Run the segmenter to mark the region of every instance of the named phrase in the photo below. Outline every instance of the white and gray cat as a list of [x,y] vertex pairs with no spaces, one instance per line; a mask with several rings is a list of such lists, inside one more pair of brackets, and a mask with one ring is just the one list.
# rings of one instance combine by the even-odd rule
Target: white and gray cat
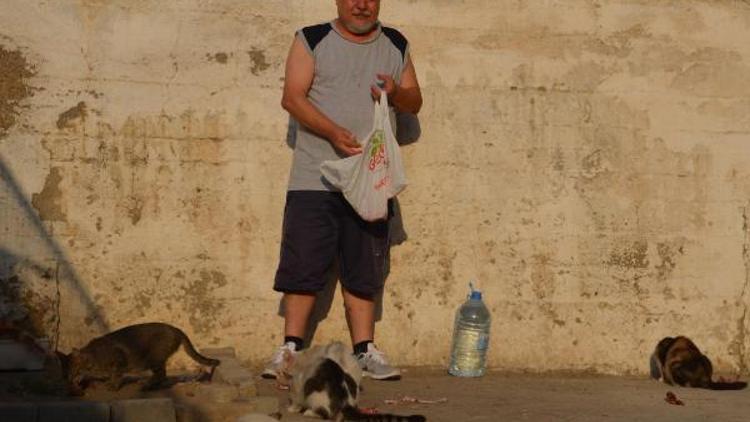
[[341,342],[335,342],[325,346],[318,346],[292,355],[288,353],[285,357],[285,368],[283,372],[289,379],[291,386],[289,411],[296,413],[303,412],[305,416],[313,416],[336,421],[407,422],[422,422],[427,420],[423,415],[402,416],[390,414],[370,414],[362,413],[357,406],[362,372],[357,362],[349,350]]

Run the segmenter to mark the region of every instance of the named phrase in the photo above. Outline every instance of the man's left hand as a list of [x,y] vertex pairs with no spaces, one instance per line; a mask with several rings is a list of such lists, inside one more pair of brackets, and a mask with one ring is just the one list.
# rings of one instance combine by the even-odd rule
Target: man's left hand
[[394,80],[390,75],[384,74],[376,74],[377,78],[381,81],[382,88],[376,85],[371,85],[371,91],[372,97],[376,100],[380,100],[381,90],[385,92],[389,100],[391,103],[398,90],[398,86]]

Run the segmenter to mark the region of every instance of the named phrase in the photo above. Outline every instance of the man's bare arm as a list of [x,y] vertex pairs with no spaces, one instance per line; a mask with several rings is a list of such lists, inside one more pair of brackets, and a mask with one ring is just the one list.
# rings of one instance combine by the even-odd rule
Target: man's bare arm
[[339,126],[320,111],[307,99],[307,94],[312,84],[314,73],[314,59],[308,52],[300,39],[295,38],[288,55],[285,71],[285,79],[281,104],[298,122],[317,134],[329,140],[336,149],[347,155],[353,155],[361,152],[361,148],[354,136],[346,129]]

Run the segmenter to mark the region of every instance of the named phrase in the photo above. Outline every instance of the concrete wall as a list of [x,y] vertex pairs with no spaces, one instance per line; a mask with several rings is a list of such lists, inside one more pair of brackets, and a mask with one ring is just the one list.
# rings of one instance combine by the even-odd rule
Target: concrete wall
[[[383,1],[382,21],[400,28],[410,40],[425,100],[419,141],[403,149],[411,185],[400,197],[409,240],[394,248],[378,342],[398,364],[447,364],[454,311],[466,296],[468,280],[478,281],[493,315],[490,364],[497,368],[538,370],[575,369],[617,373],[646,372],[646,359],[659,337],[682,333],[694,337],[722,370],[745,370],[749,362],[750,204],[750,9],[749,1],[588,0],[476,1]],[[0,6],[0,299],[1,313],[49,335],[64,351],[110,328],[141,321],[166,320],[184,328],[199,346],[230,345],[244,358],[260,363],[280,341],[282,320],[276,316],[279,296],[270,291],[278,254],[283,203],[291,152],[285,142],[287,117],[279,105],[285,57],[294,29],[333,17],[333,0],[200,1],[114,0],[45,1],[11,0]],[[338,294],[328,319],[319,328],[316,341],[347,338]]]

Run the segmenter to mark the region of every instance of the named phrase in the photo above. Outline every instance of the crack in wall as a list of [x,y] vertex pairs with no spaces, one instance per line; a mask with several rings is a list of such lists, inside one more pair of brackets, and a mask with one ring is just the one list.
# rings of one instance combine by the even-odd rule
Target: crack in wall
[[737,323],[738,332],[735,341],[738,358],[738,365],[742,373],[747,372],[747,366],[745,362],[746,352],[745,342],[746,338],[746,326],[745,322],[748,310],[748,305],[747,294],[750,283],[750,217],[748,214],[749,205],[742,208],[742,218],[743,222],[742,227],[744,240],[743,238],[742,254],[745,270],[745,277],[740,297],[741,306],[743,310],[742,314]]
[[60,281],[59,276],[60,262],[56,261],[55,278],[56,287],[55,310],[56,323],[55,328],[54,352],[58,352],[59,340],[60,336],[61,318],[61,302]]

